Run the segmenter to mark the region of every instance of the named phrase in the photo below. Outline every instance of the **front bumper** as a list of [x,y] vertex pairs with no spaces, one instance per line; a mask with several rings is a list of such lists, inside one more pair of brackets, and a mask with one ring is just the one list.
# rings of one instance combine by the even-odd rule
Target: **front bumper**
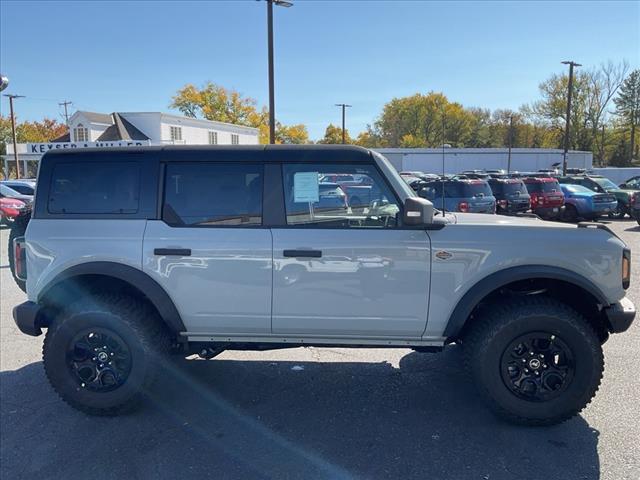
[[28,301],[14,307],[13,312],[13,318],[20,331],[31,336],[38,336],[42,334],[41,327],[45,326],[42,322],[42,307],[34,302]]
[[609,322],[612,333],[620,333],[626,331],[630,326],[635,318],[636,312],[634,304],[626,296],[618,302],[604,308],[604,312]]

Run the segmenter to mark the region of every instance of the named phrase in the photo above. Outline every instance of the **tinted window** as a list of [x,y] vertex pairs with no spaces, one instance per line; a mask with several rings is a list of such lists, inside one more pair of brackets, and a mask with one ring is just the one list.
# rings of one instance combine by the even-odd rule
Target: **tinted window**
[[27,185],[23,184],[10,184],[9,187],[21,194],[24,195],[34,195],[34,189],[31,187]]
[[85,163],[60,163],[54,167],[48,202],[48,212],[53,213],[90,214],[128,214],[137,213],[139,206],[140,178],[140,168],[138,164],[133,162],[89,162]]
[[553,192],[559,192],[560,188],[559,184],[556,180],[551,182],[544,182],[526,183],[526,187],[529,192],[534,192],[539,193],[544,192],[548,193]]
[[487,196],[492,196],[493,194],[487,182],[474,182],[472,183],[464,183],[463,189],[464,197]]
[[166,169],[164,218],[170,223],[185,225],[237,226],[262,225],[262,215],[263,169],[261,165],[250,164],[190,163],[176,163],[168,165]]
[[[376,227],[380,228],[396,226],[396,215],[400,209],[395,198],[373,165],[289,164],[283,166],[286,214],[288,225],[314,225],[320,227],[342,227],[359,228]],[[361,181],[350,184],[346,183],[328,182],[330,178],[340,179],[346,176],[356,177]]]
[[511,195],[519,193],[527,193],[527,189],[522,181],[515,182],[491,182],[491,190],[497,194],[506,195]]

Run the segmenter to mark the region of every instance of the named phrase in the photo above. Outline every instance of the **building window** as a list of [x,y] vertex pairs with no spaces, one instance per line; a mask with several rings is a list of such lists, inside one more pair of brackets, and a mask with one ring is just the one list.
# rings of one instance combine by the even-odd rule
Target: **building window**
[[83,126],[82,124],[78,124],[78,125],[74,130],[74,138],[76,142],[85,142],[89,141],[88,133],[88,129],[84,127]]
[[218,143],[218,133],[214,131],[209,131],[208,134],[209,144],[212,145],[217,145]]
[[231,144],[234,145],[239,145],[239,135],[237,134],[231,134]]
[[170,139],[173,141],[182,141],[182,129],[181,127],[171,126],[170,129]]

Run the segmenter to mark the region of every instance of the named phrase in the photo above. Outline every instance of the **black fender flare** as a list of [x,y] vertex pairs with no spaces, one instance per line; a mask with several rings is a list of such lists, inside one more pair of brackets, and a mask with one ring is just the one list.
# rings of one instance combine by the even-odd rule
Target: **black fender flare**
[[603,306],[609,305],[606,297],[600,289],[588,279],[574,272],[558,267],[539,265],[528,265],[508,268],[489,275],[478,282],[468,290],[458,302],[450,317],[444,332],[443,336],[449,339],[456,338],[462,330],[467,320],[474,309],[484,298],[492,292],[512,282],[531,279],[547,279],[560,280],[577,286],[590,293]]
[[163,287],[147,274],[141,270],[127,265],[106,261],[98,261],[79,264],[71,267],[58,274],[38,295],[38,304],[57,285],[75,278],[87,275],[96,275],[114,278],[124,282],[143,293],[156,309],[167,326],[176,334],[187,331],[175,305]]

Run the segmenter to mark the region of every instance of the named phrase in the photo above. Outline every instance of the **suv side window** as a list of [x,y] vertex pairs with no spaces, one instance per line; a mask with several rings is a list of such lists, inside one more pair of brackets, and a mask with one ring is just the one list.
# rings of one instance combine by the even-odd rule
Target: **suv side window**
[[90,162],[82,163],[57,163],[53,170],[47,204],[48,212],[54,214],[133,214],[138,212],[140,192],[140,165],[135,162]]
[[175,162],[166,166],[163,217],[166,223],[175,226],[260,226],[262,222],[263,166],[258,164],[205,162]]
[[[400,210],[399,202],[373,165],[363,164],[283,164],[283,179],[287,225],[304,225],[325,228],[389,228],[397,226],[397,215]],[[345,176],[359,175],[361,183],[349,182],[343,183],[338,181]],[[338,182],[325,182],[325,178],[337,178]]]

